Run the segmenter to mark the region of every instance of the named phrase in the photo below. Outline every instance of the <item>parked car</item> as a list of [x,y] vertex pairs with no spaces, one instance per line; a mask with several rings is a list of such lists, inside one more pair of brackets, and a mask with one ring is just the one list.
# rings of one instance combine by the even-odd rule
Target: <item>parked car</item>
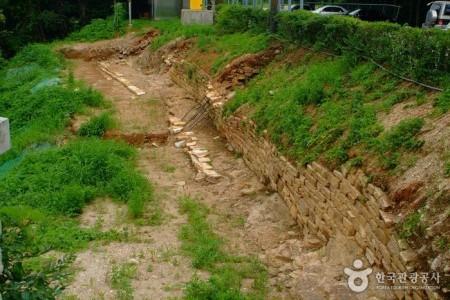
[[344,15],[348,14],[348,11],[344,8],[340,6],[330,5],[325,5],[311,12],[318,14],[325,15]]
[[433,27],[440,28],[445,30],[449,29],[450,19],[450,1],[433,1],[428,4],[430,8],[427,13],[425,21],[422,26],[424,28],[428,28]]
[[381,11],[374,9],[368,9],[362,8],[364,9],[358,9],[351,12],[348,15],[352,17],[358,18],[365,21],[388,21],[392,22],[393,20],[388,17],[381,12]]
[[[313,7],[309,4],[304,4],[303,9],[305,10],[312,11],[313,9]],[[297,5],[293,5],[291,9],[292,11],[299,10],[300,10],[300,6],[298,3]]]

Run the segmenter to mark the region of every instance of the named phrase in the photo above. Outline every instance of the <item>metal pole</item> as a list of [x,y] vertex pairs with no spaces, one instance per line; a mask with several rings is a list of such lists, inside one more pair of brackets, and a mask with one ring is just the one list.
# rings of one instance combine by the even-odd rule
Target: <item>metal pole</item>
[[132,20],[131,22],[132,16],[132,5],[131,0],[128,1],[129,18],[129,27],[132,27]]
[[300,9],[303,10],[304,8],[304,0],[300,0]]
[[275,33],[276,29],[275,21],[275,17],[278,11],[278,0],[270,0],[270,28],[272,33]]
[[292,10],[292,0],[288,0],[288,11],[291,12]]

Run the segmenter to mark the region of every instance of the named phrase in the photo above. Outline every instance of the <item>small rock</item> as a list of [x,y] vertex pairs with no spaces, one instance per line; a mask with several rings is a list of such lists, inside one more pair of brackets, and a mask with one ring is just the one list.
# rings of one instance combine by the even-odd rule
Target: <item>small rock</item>
[[212,160],[208,157],[202,157],[198,158],[199,162],[204,163],[212,162],[210,161]]
[[230,92],[226,97],[229,101],[230,100],[234,98],[236,94],[236,92],[234,91]]
[[431,268],[433,271],[438,271],[438,270],[441,266],[441,261],[440,257],[437,257],[432,261]]
[[151,146],[158,148],[159,147],[156,143],[152,143]]
[[176,184],[176,185],[181,186],[185,186],[186,184],[186,182],[184,181],[178,181]]
[[198,172],[195,177],[195,180],[198,181],[204,180],[206,176],[205,175],[203,172]]
[[175,143],[175,147],[177,148],[181,148],[182,147],[186,144],[185,140],[181,140],[183,141],[179,141]]
[[269,90],[269,95],[273,96],[274,95],[274,91],[272,89],[270,92]]
[[134,264],[138,264],[139,263],[138,260],[134,259],[130,259],[129,262],[129,263]]
[[251,195],[255,193],[256,192],[255,188],[246,188],[248,189],[243,189],[240,191],[241,195]]
[[175,134],[180,133],[183,129],[183,127],[171,126],[173,127],[170,127],[169,131],[173,134]]

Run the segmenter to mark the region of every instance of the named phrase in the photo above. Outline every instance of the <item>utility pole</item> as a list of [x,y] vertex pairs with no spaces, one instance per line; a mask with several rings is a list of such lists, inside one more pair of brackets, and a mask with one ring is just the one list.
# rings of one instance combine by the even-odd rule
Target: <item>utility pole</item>
[[276,29],[275,21],[275,17],[278,11],[278,0],[270,0],[270,29],[272,33],[275,33]]

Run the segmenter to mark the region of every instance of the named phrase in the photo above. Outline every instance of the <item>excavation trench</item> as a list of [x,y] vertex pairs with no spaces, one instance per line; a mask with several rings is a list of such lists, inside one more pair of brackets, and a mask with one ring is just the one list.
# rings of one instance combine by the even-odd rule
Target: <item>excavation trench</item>
[[[160,226],[136,226],[114,214],[115,209],[105,209],[103,216],[91,209],[89,219],[102,218],[111,219],[104,223],[130,226],[139,238],[153,241],[149,243],[135,242],[101,246],[101,251],[89,250],[79,255],[77,262],[80,269],[67,294],[78,294],[80,299],[89,299],[110,292],[106,279],[108,266],[119,261],[139,260],[138,275],[132,282],[135,299],[159,299],[182,296],[184,284],[197,272],[180,252],[179,227],[187,221],[178,211],[177,197],[188,194],[196,198],[212,209],[209,219],[218,234],[227,240],[227,250],[235,254],[257,256],[269,271],[269,299],[367,299],[371,297],[382,299],[395,299],[400,296],[390,291],[376,289],[375,277],[370,278],[370,288],[363,293],[357,294],[349,290],[343,268],[350,267],[355,259],[360,258],[376,272],[383,272],[395,265],[399,268],[404,267],[397,257],[400,250],[379,215],[380,206],[385,196],[375,187],[358,185],[364,174],[344,174],[332,172],[315,163],[306,170],[295,168],[277,152],[266,136],[257,136],[255,123],[235,115],[224,119],[220,108],[227,99],[209,84],[207,75],[199,73],[200,78],[188,78],[187,68],[192,65],[183,59],[178,59],[171,54],[176,43],[172,43],[164,50],[151,54],[111,55],[104,59],[101,66],[95,61],[77,60],[74,73],[112,100],[116,118],[121,125],[120,130],[106,137],[122,139],[138,147],[140,168],[150,182],[154,182],[165,212],[171,216]],[[212,109],[207,111],[202,126],[193,126],[190,133],[165,134],[181,124],[182,118],[206,98]],[[154,258],[169,248],[177,259],[177,264]],[[364,208],[355,200],[362,195],[367,196],[374,201]],[[195,153],[208,153],[208,160],[195,161]],[[230,74],[223,76],[226,86],[217,87],[229,92]],[[155,266],[152,272],[147,272],[144,266],[150,259]],[[141,90],[138,95],[121,80]],[[180,141],[190,142],[189,146],[174,147]],[[354,206],[336,204],[342,200],[352,202]],[[245,64],[244,60],[236,62],[235,70]],[[366,217],[375,220],[368,225],[363,222]],[[247,283],[242,285],[243,292],[252,286]],[[93,279],[93,283],[87,291],[84,286]],[[379,252],[390,259],[381,261]],[[264,53],[268,61],[274,54]],[[257,73],[248,71],[249,78]],[[331,193],[343,196],[331,198]],[[96,44],[88,46],[92,52]],[[105,266],[98,269],[98,262]],[[78,49],[87,46],[74,45]],[[200,273],[205,279],[209,275]],[[365,237],[360,236],[365,229]]]
[[[215,232],[227,241],[225,250],[231,254],[259,257],[269,271],[270,277],[268,298],[296,299],[296,295],[292,294],[289,274],[298,268],[293,266],[294,258],[303,252],[318,249],[321,241],[313,240],[301,241],[298,227],[279,195],[268,190],[245,165],[244,160],[228,149],[227,141],[222,138],[211,121],[193,129],[197,144],[208,151],[211,165],[219,176],[215,179],[200,176],[183,148],[174,147],[181,135],[169,134],[169,120],[183,117],[196,103],[195,99],[184,89],[173,82],[166,73],[160,73],[157,69],[140,71],[140,57],[135,55],[124,56],[112,55],[102,61],[102,68],[96,60],[74,59],[74,75],[101,92],[112,101],[114,115],[119,125],[117,130],[106,134],[105,138],[121,139],[137,147],[139,168],[149,181],[154,184],[157,197],[163,210],[163,224],[158,226],[138,225],[128,219],[125,206],[106,199],[98,199],[88,206],[80,218],[81,223],[86,227],[102,224],[104,230],[126,228],[133,238],[127,242],[102,245],[94,244],[90,249],[78,254],[75,264],[76,276],[64,295],[76,295],[79,299],[114,298],[115,294],[109,283],[112,266],[131,263],[137,266],[136,277],[131,281],[135,299],[163,299],[183,296],[183,286],[196,274],[202,279],[208,278],[208,274],[192,267],[192,262],[180,249],[181,243],[178,237],[181,225],[186,224],[186,217],[180,214],[177,198],[184,195],[190,195],[208,206],[211,210],[208,219],[212,224]],[[138,95],[110,75],[126,78],[129,83],[144,92]],[[242,293],[252,289],[252,280],[246,280],[242,284]],[[86,47],[95,52],[95,44],[70,46],[78,49]]]

